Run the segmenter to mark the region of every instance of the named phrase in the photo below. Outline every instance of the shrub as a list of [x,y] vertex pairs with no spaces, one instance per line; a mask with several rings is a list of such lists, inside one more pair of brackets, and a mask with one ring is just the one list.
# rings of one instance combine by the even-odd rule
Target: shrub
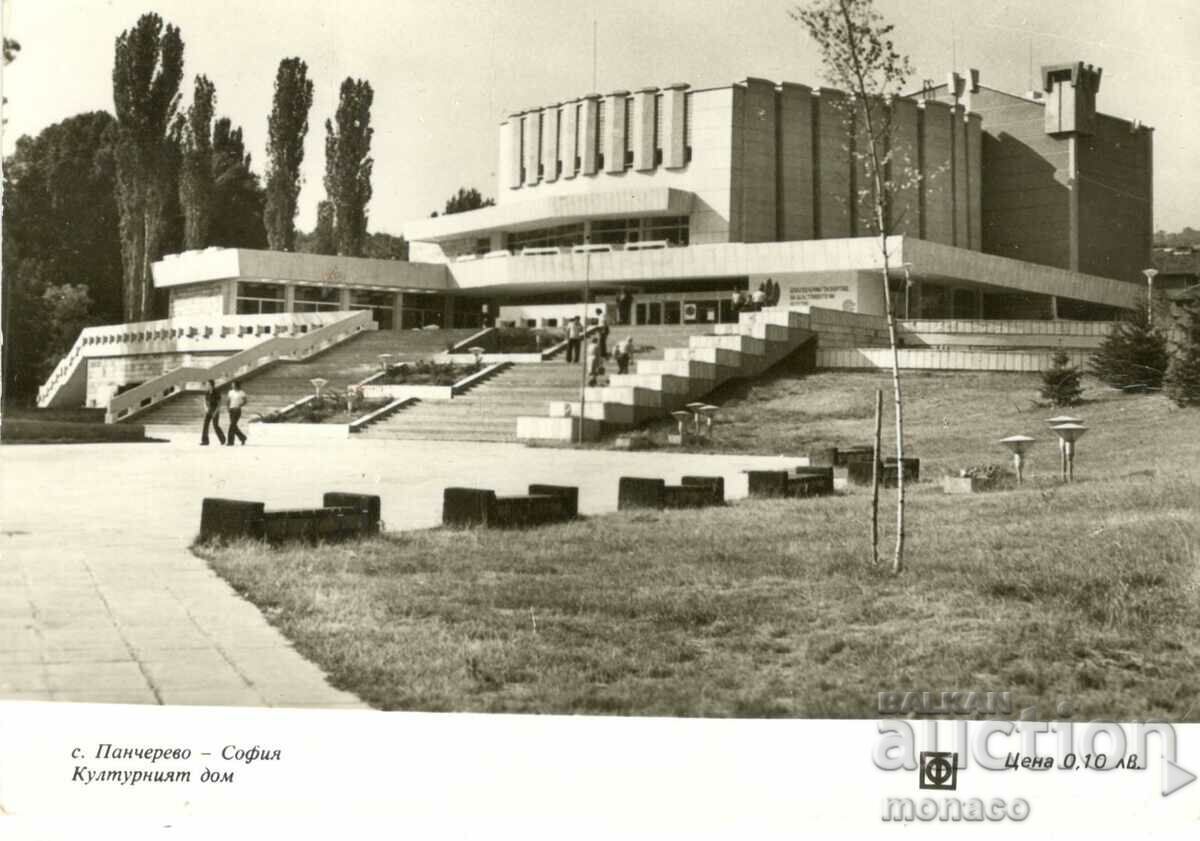
[[1178,345],[1174,356],[1171,361],[1165,381],[1165,387],[1168,397],[1179,406],[1200,406],[1200,299],[1195,299],[1183,305],[1184,313],[1182,320],[1183,339]]
[[1042,373],[1042,386],[1040,392],[1041,397],[1048,400],[1055,406],[1068,406],[1077,404],[1080,400],[1081,392],[1081,373],[1078,368],[1069,364],[1069,359],[1065,351],[1059,350],[1053,355],[1051,367]]
[[1154,328],[1145,308],[1141,308],[1116,324],[1113,330],[1093,356],[1091,360],[1091,371],[1102,381],[1115,388],[1128,389],[1139,387],[1155,389],[1161,388],[1169,359],[1166,340],[1160,331]]
[[994,464],[975,465],[959,470],[959,476],[965,478],[971,478],[976,480],[977,488],[981,490],[993,490],[1014,484],[1014,478],[1005,466]]

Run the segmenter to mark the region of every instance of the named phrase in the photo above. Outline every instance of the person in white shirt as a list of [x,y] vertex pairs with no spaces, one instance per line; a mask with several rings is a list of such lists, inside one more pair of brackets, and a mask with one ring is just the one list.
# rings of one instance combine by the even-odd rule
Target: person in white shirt
[[234,446],[236,440],[240,439],[243,447],[246,443],[247,437],[241,430],[238,425],[243,408],[247,401],[247,395],[241,388],[239,381],[235,380],[227,396],[229,415],[229,425],[226,442],[227,446]]

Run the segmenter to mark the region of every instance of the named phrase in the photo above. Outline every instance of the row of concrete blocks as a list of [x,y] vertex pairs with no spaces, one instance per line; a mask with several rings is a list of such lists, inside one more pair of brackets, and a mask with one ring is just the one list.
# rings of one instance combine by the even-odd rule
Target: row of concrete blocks
[[292,541],[335,541],[378,534],[381,528],[381,503],[380,496],[334,492],[324,493],[321,508],[266,511],[264,502],[211,498],[203,498],[199,542],[247,538],[277,543]]
[[538,484],[530,484],[526,495],[499,496],[492,490],[456,487],[446,488],[443,494],[443,526],[455,527],[521,528],[571,520],[578,516],[578,487]]
[[559,401],[549,404],[549,417],[520,417],[517,422],[517,437],[523,439],[543,438],[569,440],[576,436],[580,416],[584,417],[585,437],[594,438],[603,429],[631,427],[673,411],[706,394],[731,378],[756,376],[778,362],[795,349],[803,337],[796,334],[807,326],[807,315],[783,309],[771,309],[741,315],[738,324],[714,324],[714,334],[690,336],[688,348],[667,348],[663,360],[642,360],[635,363],[636,373],[610,376],[606,387],[585,388],[582,401]]
[[724,505],[724,477],[683,476],[679,485],[667,485],[665,480],[657,478],[621,477],[619,481],[618,498],[618,510],[641,509],[673,509],[696,508]]
[[799,467],[792,470],[768,471],[748,470],[748,495],[752,498],[801,498],[834,494],[834,467]]

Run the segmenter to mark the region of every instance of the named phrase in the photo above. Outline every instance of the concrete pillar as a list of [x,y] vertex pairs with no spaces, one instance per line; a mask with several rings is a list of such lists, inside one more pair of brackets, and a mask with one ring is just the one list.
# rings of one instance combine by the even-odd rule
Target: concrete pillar
[[818,203],[817,218],[819,226],[817,238],[837,238],[850,236],[851,180],[851,157],[848,149],[849,141],[845,111],[846,95],[839,90],[822,87],[817,101],[816,120],[816,142],[814,168],[818,182],[816,192]]
[[605,160],[605,170],[609,173],[619,173],[624,171],[626,116],[625,102],[629,95],[629,91],[615,91],[606,96],[606,137],[601,139]]
[[965,111],[962,105],[958,105],[954,108],[953,117],[954,137],[952,146],[953,150],[954,185],[953,205],[954,211],[954,245],[961,248],[969,248],[969,223],[970,219],[968,209],[969,199],[967,131],[967,124]]
[[952,131],[953,108],[947,103],[932,99],[923,101],[924,117],[921,124],[922,132],[923,162],[922,174],[924,239],[948,245],[954,245]]
[[560,108],[561,129],[560,138],[560,155],[563,165],[563,177],[568,179],[574,178],[577,172],[575,160],[579,153],[577,143],[577,115],[578,101],[572,101],[563,104]]
[[391,330],[403,330],[404,316],[404,293],[398,292],[392,297],[391,308]]
[[778,145],[778,194],[776,199],[778,218],[778,239],[783,240],[806,240],[814,238],[813,149],[813,98],[811,87],[783,82],[779,93],[777,125]]
[[919,124],[920,114],[916,100],[898,97],[892,101],[893,123],[893,154],[890,170],[891,176],[905,185],[896,189],[892,196],[891,221],[896,234],[921,237],[921,214],[920,185],[911,177],[920,171]]
[[664,89],[660,105],[663,110],[661,146],[663,150],[663,164],[665,168],[681,168],[686,165],[685,144],[685,121],[687,88],[690,87],[685,83],[673,83]]
[[742,177],[734,179],[734,187],[731,197],[730,240],[746,242],[776,241],[777,216],[777,114],[775,85],[771,80],[748,78],[733,88],[732,165],[734,173],[740,172]]
[[507,122],[503,124],[502,135],[502,145],[507,153],[504,157],[504,169],[507,175],[501,182],[514,189],[522,187],[522,112],[511,114]]
[[558,105],[541,110],[541,150],[542,180],[550,183],[558,179],[557,169],[559,148],[558,147]]
[[632,135],[634,154],[634,169],[641,172],[652,171],[655,167],[655,150],[654,137],[656,113],[655,112],[657,87],[646,87],[637,91],[634,100]]
[[586,175],[594,175],[597,170],[597,151],[596,137],[598,125],[598,106],[600,98],[599,94],[589,94],[584,98],[580,115],[581,121],[579,128],[579,155],[581,159],[581,172]]
[[284,311],[288,313],[295,312],[295,288],[293,284],[284,284]]
[[349,310],[351,301],[351,289],[344,287],[339,290],[338,298],[340,310]]
[[535,186],[539,180],[538,166],[539,162],[540,116],[540,111],[530,111],[523,116],[523,158],[522,162],[525,170],[523,183],[527,186]]
[[972,250],[982,251],[982,118],[980,114],[968,113],[967,120],[966,150],[967,154],[967,200],[968,230],[967,247]]

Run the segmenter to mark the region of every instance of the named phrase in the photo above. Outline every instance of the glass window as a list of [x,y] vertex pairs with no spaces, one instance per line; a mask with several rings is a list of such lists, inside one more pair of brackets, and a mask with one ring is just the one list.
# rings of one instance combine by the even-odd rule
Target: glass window
[[633,122],[634,118],[633,113],[633,98],[629,97],[624,100],[625,121],[624,134],[624,164],[625,168],[630,168],[633,163]]
[[679,301],[666,301],[664,304],[663,316],[664,315],[664,324],[681,324],[681,305]]
[[692,96],[689,94],[684,96],[684,133],[685,155],[685,162],[690,162],[692,158],[693,120],[692,117]]
[[596,135],[594,139],[598,169],[603,170],[604,166],[604,144],[603,139],[606,134],[607,122],[606,103],[603,99],[598,102],[597,115],[597,124]]
[[514,254],[525,248],[561,246],[570,246],[582,244],[584,240],[583,224],[561,226],[508,233],[507,238],[507,246]]
[[610,219],[593,221],[591,227],[591,242],[595,244],[622,244],[638,241],[640,224],[638,218],[629,218],[625,219]]
[[390,330],[393,326],[394,302],[395,298],[394,293],[363,290],[351,290],[350,310],[370,310],[374,321],[378,324],[380,330]]
[[687,245],[689,241],[689,217],[685,216],[677,217],[655,217],[646,219],[644,226],[644,238],[649,241],[664,240],[673,245]]
[[237,288],[236,310],[237,314],[279,313],[285,311],[285,289],[283,285],[275,284],[244,282],[239,282]]
[[341,309],[341,290],[336,287],[296,286],[294,294],[294,312],[310,312],[333,311]]

